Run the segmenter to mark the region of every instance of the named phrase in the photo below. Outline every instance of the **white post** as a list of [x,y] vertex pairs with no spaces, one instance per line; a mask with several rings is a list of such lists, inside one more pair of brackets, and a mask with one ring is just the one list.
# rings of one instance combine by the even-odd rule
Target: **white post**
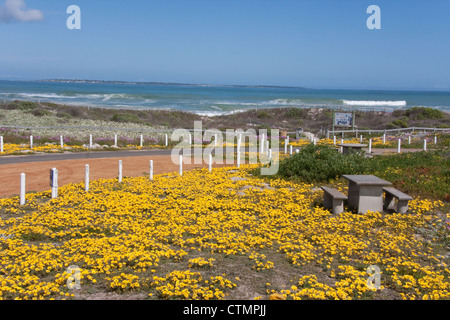
[[119,167],[118,178],[118,182],[121,183],[122,181],[123,165],[122,160],[119,160]]
[[383,134],[383,144],[385,144],[386,140],[386,134]]
[[437,136],[435,136],[434,139],[434,143],[436,146],[437,142]]
[[289,137],[288,135],[286,139],[287,143],[288,145],[289,143]]
[[273,160],[272,159],[272,149],[269,149],[269,161]]
[[212,156],[213,155],[209,154],[209,172],[212,172]]
[[[340,152],[343,153],[343,146],[340,147]],[[343,138],[342,140],[341,138],[341,144],[345,143],[344,142]]]
[[290,152],[289,152],[291,156],[293,153],[293,146],[292,145],[288,146],[290,147]]
[[315,137],[313,140],[313,144],[316,145],[317,139]]
[[264,152],[265,136],[263,133],[262,136],[260,140],[260,153],[263,154]]
[[364,136],[360,135],[360,143],[364,142],[363,141],[363,137]]
[[369,153],[373,152],[372,151],[372,139],[370,139],[369,142]]
[[296,149],[296,150],[297,155],[300,151],[299,149]]
[[51,184],[52,190],[52,199],[54,199],[58,197],[58,170],[55,168],[53,168],[52,171],[52,186]]
[[168,134],[165,134],[165,145],[167,148],[168,144]]
[[192,135],[193,134],[189,133],[189,145],[192,145]]
[[154,179],[153,170],[153,160],[150,160],[150,164],[149,175],[150,180],[153,180]]
[[410,146],[411,142],[411,135],[409,135],[408,138],[408,143]]
[[181,177],[183,174],[183,157],[181,154],[179,157],[179,173]]
[[143,147],[143,135],[140,135],[140,147]]
[[33,147],[33,136],[30,136],[30,149],[34,148]]
[[333,136],[334,143],[333,141],[334,145],[336,145],[336,136]]
[[89,148],[92,148],[93,144],[92,134],[91,136],[90,134],[89,139]]
[[3,153],[4,151],[4,145],[3,136],[0,136],[0,152]]
[[240,168],[241,161],[240,157],[241,159],[241,154],[239,150],[237,152],[237,167]]
[[427,141],[425,137],[424,142],[423,150],[426,151],[427,149]]
[[20,186],[20,205],[25,205],[25,185],[26,177],[25,173],[21,173]]
[[116,133],[114,136],[114,145],[117,146],[118,141],[118,137]]
[[284,153],[287,154],[287,150],[288,144],[289,144],[288,139],[285,139]]
[[269,140],[267,140],[266,143],[266,154],[268,157],[269,153]]
[[89,178],[90,173],[90,169],[89,165],[85,165],[85,191],[88,192],[89,190],[90,179]]
[[60,145],[63,150],[64,147],[64,140],[62,135],[60,135]]
[[401,139],[398,139],[398,148],[397,153],[400,153],[401,151]]
[[214,146],[218,146],[218,140],[217,142],[218,137],[216,133],[214,136],[215,141],[214,139]]

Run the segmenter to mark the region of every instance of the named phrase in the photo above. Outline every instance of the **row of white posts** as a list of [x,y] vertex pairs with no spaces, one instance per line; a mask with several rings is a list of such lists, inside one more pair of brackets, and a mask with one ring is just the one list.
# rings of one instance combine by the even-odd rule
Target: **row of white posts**
[[[264,153],[264,148],[266,144],[267,154],[269,151],[269,140],[265,141],[265,136],[266,135],[262,134],[260,146],[260,153]],[[4,143],[3,136],[0,136],[0,152],[3,153],[4,151]],[[93,136],[89,134],[89,147],[92,148],[93,146]],[[62,149],[64,146],[64,140],[62,135],[60,135],[60,145]],[[287,146],[289,143],[289,136],[285,141],[285,153],[287,153]],[[140,146],[143,146],[144,139],[143,135],[140,135]],[[33,136],[30,136],[30,149],[34,148],[33,147]],[[118,138],[117,134],[115,134],[114,139],[114,145],[117,146]],[[168,134],[165,134],[165,146],[168,147]],[[313,136],[309,139],[316,145],[317,139]],[[215,146],[218,146],[217,134],[215,134]],[[383,134],[383,144],[387,143],[386,142],[386,134]],[[239,136],[238,143],[238,152],[240,152],[239,144],[240,145],[241,138]],[[189,134],[189,143],[192,144],[192,136],[193,135]],[[333,135],[334,145],[336,145],[336,136]],[[408,136],[408,143],[411,144],[411,136]],[[434,138],[434,144],[437,144],[437,135]],[[426,139],[424,139],[424,150],[426,150]],[[360,142],[362,143],[363,139],[363,135],[360,135]],[[341,139],[341,143],[343,143],[343,139]]]
[[[3,136],[0,136],[0,152],[3,153],[4,151],[4,140]],[[93,136],[89,134],[89,147],[92,148],[93,144]],[[34,137],[30,135],[30,149],[32,149],[34,144]],[[64,146],[64,138],[61,134],[60,137],[60,147],[63,148]],[[143,135],[140,135],[140,145],[142,148],[144,140],[144,139]],[[117,146],[118,141],[118,137],[115,133],[114,140],[114,145]],[[168,134],[165,134],[165,145],[167,148],[168,144]],[[217,136],[216,138],[216,146],[217,144]]]
[[[50,172],[50,183],[52,190],[52,199],[58,198],[58,170],[54,167]],[[25,187],[26,177],[25,173],[21,173],[20,192],[20,205],[25,205]],[[85,191],[88,192],[89,188],[90,179],[89,177],[90,173],[90,169],[89,165],[85,165]],[[122,160],[119,160],[118,167],[118,181],[120,184],[123,180],[123,164]],[[237,167],[240,167],[241,161],[241,156],[240,147],[242,143],[240,136],[238,140],[237,159]],[[149,167],[149,179],[152,180],[154,179],[154,175],[153,171],[154,169],[153,160],[150,160]],[[179,155],[179,173],[181,177],[183,174],[183,155]],[[209,172],[212,172],[212,163],[213,161],[212,156],[210,153],[208,163],[208,168]],[[266,148],[266,152],[270,159],[272,156],[272,150],[268,148],[269,146],[267,140]],[[292,145],[290,145],[290,153],[292,156]],[[296,149],[297,154],[300,149]],[[264,147],[260,150],[264,151]],[[289,140],[287,138],[287,144]]]
[[[91,135],[89,135],[89,147],[92,148],[93,146],[93,136]],[[144,141],[144,137],[141,133],[140,138],[140,147],[143,147]],[[118,142],[118,136],[116,133],[114,136],[114,145],[117,146]],[[165,134],[165,145],[167,148],[168,144],[168,134]],[[61,149],[63,146],[63,138],[61,135]],[[191,134],[190,136],[190,142],[192,141]]]
[[[401,153],[401,139],[398,139],[397,149],[397,153]],[[372,149],[372,139],[369,139],[369,153],[371,153]],[[423,150],[426,151],[427,149],[427,139],[424,139]],[[383,144],[385,144],[386,138],[385,134],[383,134]],[[411,136],[408,136],[408,144],[411,144]],[[435,136],[434,139],[434,143],[436,146],[437,142],[437,136]],[[360,139],[361,144],[363,140],[363,136],[361,134]],[[334,145],[336,145],[336,136],[334,136]],[[343,141],[345,140],[341,139],[341,143],[345,142]],[[341,153],[343,148],[341,146]]]
[[[58,176],[59,172],[56,168],[50,169],[50,177],[51,195],[52,199],[58,198]],[[20,180],[20,205],[25,205],[26,183],[26,174],[22,172]],[[90,177],[90,166],[85,164],[85,191],[88,192],[89,191]],[[118,167],[118,181],[120,184],[123,180],[123,164],[122,160],[119,160]],[[154,178],[154,167],[153,160],[150,160],[149,165],[149,178],[152,182]],[[182,177],[183,173],[183,157],[184,156],[180,155],[179,169],[179,173]],[[209,161],[208,165],[209,169],[209,172],[212,172],[212,155],[209,155]]]

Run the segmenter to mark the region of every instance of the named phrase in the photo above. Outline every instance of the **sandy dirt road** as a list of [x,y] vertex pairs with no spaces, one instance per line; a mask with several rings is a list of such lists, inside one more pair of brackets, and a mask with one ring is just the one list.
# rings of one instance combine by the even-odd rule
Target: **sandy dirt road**
[[[90,168],[90,180],[117,178],[118,174],[119,160],[122,160],[123,166],[123,177],[130,177],[149,176],[149,161],[153,159],[154,165],[154,175],[175,172],[179,172],[179,165],[174,163],[169,155],[155,155],[151,156],[141,156],[117,158],[82,159],[68,160],[57,160],[33,162],[9,164],[0,165],[0,197],[3,198],[14,195],[20,194],[20,173],[26,173],[26,192],[34,191],[38,192],[51,190],[50,183],[50,170],[57,167],[59,174],[59,186],[74,183],[84,182],[85,172],[85,165],[88,164]],[[208,167],[207,163],[199,164],[194,164],[191,160],[191,164],[183,163],[183,171],[192,170],[198,168]],[[221,167],[225,165],[213,164],[213,167]]]

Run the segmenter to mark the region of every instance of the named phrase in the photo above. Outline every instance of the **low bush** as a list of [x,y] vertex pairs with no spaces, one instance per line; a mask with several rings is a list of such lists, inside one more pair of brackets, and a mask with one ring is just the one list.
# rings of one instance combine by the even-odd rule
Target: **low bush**
[[31,111],[31,115],[32,114],[37,117],[48,116],[52,115],[52,112],[44,109],[34,109]]
[[365,158],[362,153],[357,153],[346,155],[339,153],[336,149],[326,146],[320,146],[308,145],[301,150],[301,152],[281,161],[277,177],[311,183],[324,183],[340,178],[345,174],[373,174],[392,183],[394,187],[414,197],[418,196],[436,200],[450,201],[450,155],[447,150],[407,153],[382,156],[377,156],[373,158]]
[[286,116],[289,118],[302,118],[306,116],[308,110],[304,109],[296,108],[291,108],[293,109],[289,109],[286,113]]
[[140,123],[141,121],[139,117],[137,115],[129,113],[117,113],[112,116],[111,120],[116,122],[127,123]]
[[33,102],[25,101],[21,101],[19,102],[18,103],[18,110],[33,110],[37,108],[38,108],[37,104]]
[[400,119],[396,119],[391,122],[387,124],[387,128],[389,129],[398,128],[406,128],[408,127],[408,123],[404,120]]
[[406,110],[406,116],[415,119],[419,120],[434,119],[440,119],[445,118],[445,114],[441,111],[436,109],[424,107],[413,107],[413,108]]
[[325,182],[340,178],[344,174],[361,174],[370,171],[370,159],[365,158],[363,153],[341,154],[336,149],[325,146],[320,146],[308,145],[301,150],[298,154],[295,154],[289,158],[280,162],[278,174],[279,176],[287,178],[300,179],[309,183],[316,182]]
[[270,116],[268,112],[266,111],[260,111],[261,112],[258,112],[257,116],[259,116],[257,117],[261,119],[266,118],[270,118]]

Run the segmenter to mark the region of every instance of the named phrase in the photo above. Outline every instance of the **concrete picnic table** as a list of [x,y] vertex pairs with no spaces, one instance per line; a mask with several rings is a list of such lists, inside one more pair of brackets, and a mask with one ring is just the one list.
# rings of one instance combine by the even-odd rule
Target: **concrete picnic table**
[[336,145],[342,147],[343,147],[343,154],[347,154],[353,151],[353,150],[358,151],[360,151],[362,148],[368,146],[365,144],[352,144],[340,143]]
[[358,213],[364,213],[368,211],[376,211],[383,212],[383,187],[392,185],[392,183],[382,179],[373,175],[343,175],[343,177],[349,181],[348,194],[348,205],[357,209]]

